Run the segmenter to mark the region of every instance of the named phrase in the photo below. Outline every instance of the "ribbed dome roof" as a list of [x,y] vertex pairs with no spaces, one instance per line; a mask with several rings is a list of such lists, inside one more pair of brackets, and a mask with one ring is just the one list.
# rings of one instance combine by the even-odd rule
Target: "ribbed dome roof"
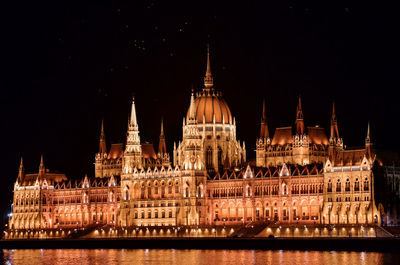
[[[207,52],[207,67],[206,74],[204,78],[204,87],[202,91],[197,96],[194,100],[193,104],[194,106],[195,116],[199,124],[204,123],[212,123],[215,115],[215,123],[220,123],[231,124],[233,123],[231,112],[226,102],[222,97],[221,93],[214,90],[213,85],[214,87],[213,78],[211,72],[209,46]],[[187,112],[186,120],[189,120],[190,112],[190,106]]]
[[[232,117],[231,112],[225,100],[219,95],[212,93],[201,93],[201,95],[195,98],[194,102],[194,106],[196,118],[198,123],[204,123],[203,118],[205,118],[205,123],[213,123],[213,117],[215,114],[215,123],[222,123],[224,118],[225,124],[232,124],[233,120]],[[187,113],[186,119],[189,119],[190,108]]]

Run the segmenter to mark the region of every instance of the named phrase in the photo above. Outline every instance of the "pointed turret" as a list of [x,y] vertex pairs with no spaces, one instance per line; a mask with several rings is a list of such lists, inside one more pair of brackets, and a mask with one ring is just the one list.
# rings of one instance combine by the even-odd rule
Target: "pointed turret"
[[136,127],[137,125],[137,118],[136,116],[135,101],[133,96],[132,101],[131,113],[130,120],[130,126]]
[[365,143],[366,145],[370,145],[371,144],[370,133],[370,122],[368,122],[367,130],[367,134],[365,139]]
[[23,162],[23,158],[21,157],[20,165],[19,167],[18,180],[17,178],[18,183],[20,183],[21,184],[24,178],[24,169]]
[[332,109],[331,125],[330,136],[330,140],[333,141],[335,139],[339,139],[339,135],[338,128],[337,120],[335,110],[335,105],[333,102]]
[[39,176],[43,176],[45,173],[45,169],[44,164],[43,155],[41,155],[41,160],[39,168]]
[[139,131],[136,114],[135,103],[134,97],[133,96],[132,101],[131,114],[128,127],[126,145],[125,149],[124,154],[123,166],[125,171],[130,168],[136,167],[141,167],[142,155],[142,149],[140,141]]
[[164,132],[163,123],[163,119],[161,119],[161,128],[159,140],[159,145],[158,152],[159,154],[163,154],[167,153],[166,149],[166,145]]
[[265,139],[269,138],[269,134],[268,127],[266,119],[266,113],[265,98],[263,101],[262,117],[261,120],[260,137],[261,139]]
[[101,131],[99,143],[99,153],[102,154],[103,154],[107,152],[106,147],[106,143],[104,129],[104,120],[102,120],[101,127]]
[[191,100],[190,99],[189,115],[188,124],[190,123],[194,124],[192,123],[197,123],[196,114],[194,99],[194,94],[193,89],[192,87]]
[[204,86],[205,86],[204,90],[208,92],[211,90],[213,90],[213,79],[211,71],[210,60],[209,44],[207,47],[207,67],[206,74],[204,80]]
[[370,122],[368,122],[367,130],[367,134],[365,140],[365,145],[367,157],[370,158],[372,157],[372,152],[371,148],[373,144],[371,143],[370,132]]
[[296,122],[296,134],[299,135],[303,135],[304,133],[304,119],[302,109],[301,98],[299,95],[298,107],[297,105]]

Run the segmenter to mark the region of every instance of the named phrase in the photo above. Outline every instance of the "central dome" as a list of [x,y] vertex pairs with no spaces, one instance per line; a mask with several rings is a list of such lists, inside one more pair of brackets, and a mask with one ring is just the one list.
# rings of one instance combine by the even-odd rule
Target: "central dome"
[[[215,115],[215,123],[221,123],[232,124],[233,122],[232,115],[227,103],[219,94],[211,93],[201,93],[201,95],[195,98],[194,103],[194,108],[196,117],[199,124],[204,123],[213,123],[213,118]],[[186,119],[189,120],[190,108],[187,113]]]

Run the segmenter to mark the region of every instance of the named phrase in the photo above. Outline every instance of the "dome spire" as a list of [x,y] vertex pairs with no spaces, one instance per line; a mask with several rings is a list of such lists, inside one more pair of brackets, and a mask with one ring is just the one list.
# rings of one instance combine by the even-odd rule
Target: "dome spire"
[[208,91],[213,90],[213,78],[211,72],[210,62],[210,58],[209,43],[207,46],[207,67],[206,74],[204,80],[204,87],[205,85],[204,91]]

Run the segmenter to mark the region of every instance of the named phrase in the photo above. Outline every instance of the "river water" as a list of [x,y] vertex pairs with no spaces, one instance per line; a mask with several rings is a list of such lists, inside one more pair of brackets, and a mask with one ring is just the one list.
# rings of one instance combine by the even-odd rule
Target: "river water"
[[2,250],[0,254],[3,264],[26,264],[30,265],[37,264],[49,264],[54,265],[61,264],[78,265],[91,264],[109,265],[118,264],[182,264],[186,265],[191,264],[195,265],[212,264],[227,264],[231,265],[240,264],[317,264],[335,264],[342,265],[349,264],[354,265],[361,264],[365,265],[394,264],[400,264],[400,254],[394,253],[360,252],[318,251],[304,251],[232,250],[195,250],[159,249],[73,249],[30,249],[26,250]]

